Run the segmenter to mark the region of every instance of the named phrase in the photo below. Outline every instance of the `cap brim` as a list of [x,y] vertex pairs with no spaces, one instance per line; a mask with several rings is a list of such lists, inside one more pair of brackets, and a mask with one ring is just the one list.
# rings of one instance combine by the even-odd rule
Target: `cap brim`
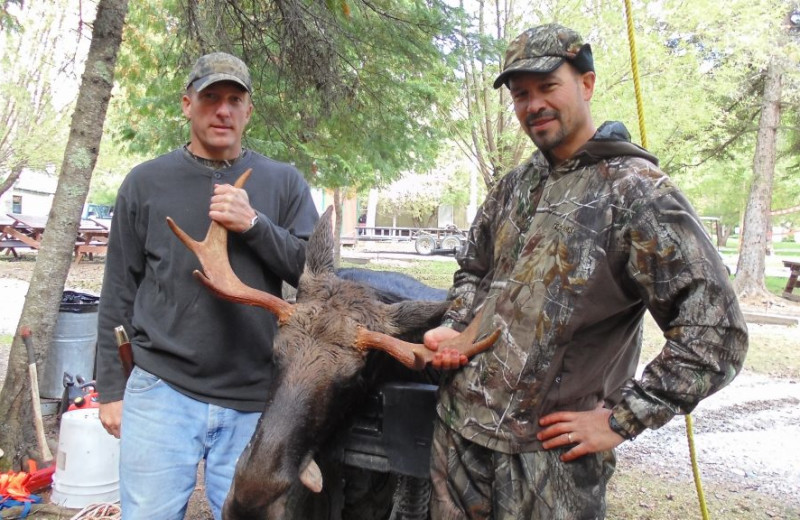
[[197,92],[199,92],[213,84],[225,81],[233,82],[239,85],[248,92],[252,90],[242,80],[235,76],[224,73],[214,73],[195,80],[191,84]]
[[521,72],[528,73],[547,74],[558,68],[566,59],[559,56],[544,56],[535,58],[516,61],[507,67],[494,81],[493,86],[496,89],[507,83],[509,76]]

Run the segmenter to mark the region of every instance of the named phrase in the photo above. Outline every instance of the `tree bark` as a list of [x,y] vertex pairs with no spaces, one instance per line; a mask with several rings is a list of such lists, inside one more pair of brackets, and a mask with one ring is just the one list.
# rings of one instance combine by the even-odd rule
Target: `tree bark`
[[767,68],[753,166],[753,180],[745,212],[740,244],[740,251],[734,287],[740,299],[751,298],[770,298],[765,283],[765,262],[768,246],[772,192],[776,157],[777,133],[781,110],[780,103],[782,79],[782,68],[777,59],[773,58]]
[[15,182],[17,181],[21,174],[23,169],[23,165],[17,164],[12,167],[11,171],[8,175],[5,180],[0,183],[0,196],[1,196],[12,187]]
[[342,210],[342,189],[338,187],[333,189],[334,203],[334,212],[335,216],[334,223],[334,266],[338,268],[340,266],[341,258],[341,241],[342,217],[343,219]]
[[[107,108],[111,95],[116,59],[121,42],[128,0],[99,0],[92,33],[92,39],[85,65],[56,192],[18,326],[28,325],[32,330],[37,362],[41,368],[51,341],[64,285],[69,269],[83,205],[87,196],[92,172],[97,160]],[[0,392],[0,447],[15,456],[0,458],[0,470],[7,469],[12,464],[19,465],[29,446],[35,446],[30,397],[26,375],[27,362],[25,348],[17,334],[12,344],[9,359],[9,371],[3,388]]]

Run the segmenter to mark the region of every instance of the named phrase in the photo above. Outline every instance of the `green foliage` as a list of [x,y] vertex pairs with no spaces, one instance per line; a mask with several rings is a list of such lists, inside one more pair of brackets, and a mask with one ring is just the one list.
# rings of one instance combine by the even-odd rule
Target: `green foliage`
[[16,15],[13,12],[9,12],[9,6],[22,4],[22,0],[5,0],[0,8],[0,30],[16,31],[20,29],[19,22]]
[[[740,222],[752,175],[753,151],[760,107],[762,69],[779,48],[793,63],[797,63],[797,31],[788,36],[783,24],[788,6],[777,0],[733,0],[729,2],[667,0],[634,8],[636,47],[648,146],[660,159],[662,169],[685,190],[701,214],[720,216],[729,227]],[[625,121],[635,142],[641,142],[628,39],[620,2],[607,0],[588,3],[575,0],[554,0],[540,3],[522,13],[501,12],[499,19],[508,19],[498,40],[476,38],[468,44],[484,47],[472,53],[485,65],[480,96],[496,96],[490,85],[502,62],[500,49],[524,27],[553,20],[576,29],[592,44],[598,78],[591,106],[596,124],[609,120]],[[775,187],[775,207],[790,207],[800,193],[800,180],[788,170],[800,154],[784,153],[785,160],[779,161]],[[508,117],[508,104],[499,103],[487,113],[462,120],[462,131],[479,135],[487,125]],[[797,112],[800,82],[786,82],[785,96],[793,122],[791,140],[784,139],[783,150],[800,141]],[[504,135],[495,139],[499,154],[520,136],[515,122],[499,129]],[[788,67],[787,77],[797,77],[796,67]],[[485,145],[481,139],[473,148]]]
[[[67,15],[60,10],[36,3],[12,9],[14,20],[14,30],[9,30],[0,35],[0,63],[3,73],[0,77],[0,131],[0,171],[22,168],[43,169],[49,165],[58,163],[63,153],[69,122],[66,116],[71,106],[62,100],[65,90],[60,90],[61,84],[68,78],[70,56],[65,53],[65,46],[73,43],[66,34]],[[7,2],[2,14],[12,16],[6,10]]]
[[[728,226],[740,223],[749,192],[753,171],[753,158],[764,80],[763,73],[769,58],[790,49],[782,43],[787,33],[782,24],[788,7],[777,0],[737,1],[724,5],[711,2],[676,2],[667,9],[662,17],[670,31],[670,47],[675,55],[694,56],[697,66],[683,72],[678,91],[685,101],[678,101],[667,113],[672,116],[688,109],[691,117],[680,119],[681,124],[670,127],[671,132],[664,143],[668,150],[677,150],[665,168],[686,191],[701,213],[719,216]],[[790,191],[781,173],[788,163],[779,161],[773,190],[779,198]],[[786,91],[789,97],[796,96],[796,85]]]
[[189,57],[183,55],[183,42],[174,36],[178,23],[179,3],[171,0],[165,1],[144,0],[130,4],[122,42],[117,61],[117,90],[109,105],[107,127],[113,142],[133,155],[152,156],[165,152],[188,140],[188,125],[182,113],[180,101],[185,87],[185,77],[191,66]]
[[[534,150],[515,119],[505,89],[493,90],[490,85],[500,69],[507,42],[528,26],[553,20],[575,28],[593,45],[598,78],[593,104],[594,121],[617,120],[625,122],[637,143],[641,141],[624,16],[619,0],[548,0],[515,11],[513,4],[482,4],[453,8],[438,0],[423,2],[400,0],[300,3],[295,0],[251,1],[206,0],[195,2],[144,0],[131,5],[111,123],[115,142],[145,157],[173,148],[188,140],[188,128],[179,106],[186,73],[199,53],[222,49],[244,57],[253,71],[255,113],[245,140],[246,146],[278,159],[295,163],[316,185],[357,189],[387,185],[403,171],[428,171],[447,136],[478,166],[487,186]],[[733,0],[729,2],[667,0],[634,6],[635,32],[649,148],[660,158],[662,168],[686,192],[700,214],[718,216],[727,227],[739,224],[752,177],[752,162],[764,64],[778,47],[789,62],[798,62],[797,31],[788,33],[781,27],[787,6],[777,0]],[[800,176],[796,175],[800,146],[800,91],[796,67],[787,67],[784,91],[785,103],[772,209],[794,206],[800,195]],[[779,222],[800,223],[800,213],[781,217]]]
[[[429,166],[437,154],[441,133],[435,114],[448,108],[453,75],[439,43],[450,30],[446,4],[391,0],[341,4],[299,3],[295,0],[277,0],[269,3],[210,0],[186,6],[177,2],[144,1],[131,6],[124,46],[120,59],[120,89],[124,92],[114,110],[116,140],[135,152],[155,154],[177,146],[189,135],[178,105],[186,72],[199,54],[219,49],[244,57],[253,75],[255,112],[245,139],[245,145],[280,160],[295,163],[316,184],[328,187],[368,187],[392,180],[400,171]],[[178,38],[169,36],[178,28]]]

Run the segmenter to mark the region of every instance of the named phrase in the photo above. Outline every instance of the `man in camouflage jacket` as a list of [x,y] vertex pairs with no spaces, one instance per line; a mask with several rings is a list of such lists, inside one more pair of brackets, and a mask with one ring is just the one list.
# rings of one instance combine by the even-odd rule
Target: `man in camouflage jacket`
[[[659,428],[677,414],[690,413],[699,401],[729,383],[740,370],[747,350],[747,328],[721,260],[687,199],[658,168],[656,158],[631,142],[622,123],[606,123],[596,130],[588,107],[596,81],[591,49],[573,30],[552,24],[528,29],[509,45],[504,69],[493,85],[509,87],[518,119],[540,151],[509,173],[492,189],[473,222],[449,298],[453,301],[443,326],[425,334],[430,349],[468,324],[480,309],[482,335],[500,328],[500,339],[461,370],[447,375],[441,388],[432,459],[433,496],[431,503],[434,519],[489,518],[580,519],[605,517],[605,486],[614,469],[613,447],[649,428]],[[642,318],[647,309],[664,332],[667,343],[638,380],[633,377],[640,355]],[[447,359],[439,361],[440,368],[449,368]]]

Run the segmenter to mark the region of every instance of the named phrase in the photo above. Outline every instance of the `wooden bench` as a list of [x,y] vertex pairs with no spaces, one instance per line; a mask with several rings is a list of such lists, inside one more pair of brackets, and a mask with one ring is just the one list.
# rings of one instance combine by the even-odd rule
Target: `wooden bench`
[[94,254],[105,256],[107,249],[107,243],[99,242],[92,242],[88,243],[82,243],[76,244],[74,251],[75,258],[73,263],[78,264],[83,259],[84,255],[87,256],[90,261],[94,259]]
[[33,249],[30,245],[20,240],[14,239],[9,239],[5,238],[0,241],[0,253],[7,254],[5,255],[12,254],[16,258],[20,258],[16,250],[22,248]]
[[[11,253],[17,258],[17,248],[39,249],[41,239],[43,235],[47,221],[46,217],[8,213],[7,217],[11,219],[11,224],[1,226],[0,231],[0,252]],[[107,244],[109,232],[109,227],[102,222],[93,219],[83,219],[80,224],[74,248],[75,264],[79,263],[85,257],[92,259],[95,254],[105,255],[107,250]]]
[[785,287],[782,295],[783,297],[791,300],[800,302],[800,295],[796,294],[792,294],[793,289],[800,286],[800,262],[787,261],[783,261],[784,266],[790,268],[790,276]]
[[93,219],[89,219],[81,222],[74,250],[74,263],[78,265],[84,257],[88,257],[89,260],[93,260],[95,254],[105,255],[107,250],[109,231],[108,227]]

